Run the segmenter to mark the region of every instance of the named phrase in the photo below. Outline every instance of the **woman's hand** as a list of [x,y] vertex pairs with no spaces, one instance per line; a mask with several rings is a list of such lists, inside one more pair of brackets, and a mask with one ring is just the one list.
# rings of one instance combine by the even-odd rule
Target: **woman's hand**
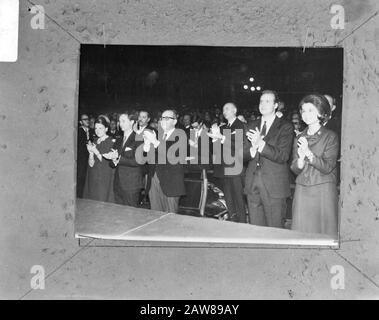
[[87,149],[90,154],[94,154],[94,149],[95,147],[93,143],[92,142],[88,142],[87,145]]
[[312,152],[309,148],[308,142],[305,137],[300,137],[297,144],[298,144],[298,151],[299,157],[301,157],[303,160],[306,156],[310,162],[312,162],[314,156]]
[[301,137],[298,139],[297,146],[298,144],[298,149],[300,149],[300,152],[304,154],[305,155],[310,152],[310,150],[309,148],[307,139],[305,137]]

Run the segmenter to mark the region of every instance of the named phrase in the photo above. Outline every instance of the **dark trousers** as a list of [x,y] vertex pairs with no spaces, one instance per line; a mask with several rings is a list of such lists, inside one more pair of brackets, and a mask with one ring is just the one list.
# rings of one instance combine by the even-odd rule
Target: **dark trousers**
[[115,203],[134,207],[138,207],[139,197],[140,193],[140,189],[134,190],[129,190],[125,191],[120,188],[114,188],[114,193]]
[[87,169],[87,163],[79,162],[78,161],[77,174],[77,187],[76,189],[78,198],[83,198],[83,193],[86,179]]
[[179,201],[180,197],[169,197],[165,195],[160,185],[159,179],[155,173],[151,181],[151,186],[149,192],[149,198],[152,211],[153,210],[174,213],[178,213],[179,207]]
[[255,173],[252,188],[249,192],[247,196],[248,208],[249,214],[250,224],[262,226],[274,227],[279,228],[283,228],[284,224],[284,220],[286,212],[286,198],[274,198],[270,196],[264,184],[261,170],[258,169]]
[[246,212],[243,193],[243,180],[242,176],[231,176],[223,178],[223,190],[230,219],[231,220],[237,222],[246,223]]

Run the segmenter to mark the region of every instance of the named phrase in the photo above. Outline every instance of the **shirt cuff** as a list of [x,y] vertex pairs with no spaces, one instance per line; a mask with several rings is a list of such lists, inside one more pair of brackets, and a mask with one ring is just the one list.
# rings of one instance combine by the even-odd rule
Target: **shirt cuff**
[[226,138],[227,137],[223,135],[221,139],[221,144],[223,144],[225,142]]
[[265,146],[266,142],[262,140],[259,144],[257,151],[260,153],[262,152]]
[[144,144],[143,149],[144,152],[148,153],[150,150],[150,144]]
[[155,149],[156,148],[159,146],[160,142],[161,141],[156,140],[153,144]]
[[255,158],[257,152],[257,148],[251,147],[250,150],[250,154],[252,158]]

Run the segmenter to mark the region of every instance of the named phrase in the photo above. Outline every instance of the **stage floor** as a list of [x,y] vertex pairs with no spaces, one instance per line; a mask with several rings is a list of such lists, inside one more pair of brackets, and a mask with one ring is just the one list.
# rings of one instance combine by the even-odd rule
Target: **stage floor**
[[[102,246],[113,245],[123,246],[134,245],[151,245],[168,246],[172,245],[189,246],[226,246],[251,247],[268,246],[280,247],[284,246],[315,247],[323,247],[334,248],[338,247],[338,241],[325,235],[317,234],[309,234],[283,229],[264,227],[218,220],[210,218],[189,216],[130,207],[115,204],[82,199],[77,199],[75,221],[75,237],[101,240],[97,244]],[[91,244],[96,245],[96,242]]]

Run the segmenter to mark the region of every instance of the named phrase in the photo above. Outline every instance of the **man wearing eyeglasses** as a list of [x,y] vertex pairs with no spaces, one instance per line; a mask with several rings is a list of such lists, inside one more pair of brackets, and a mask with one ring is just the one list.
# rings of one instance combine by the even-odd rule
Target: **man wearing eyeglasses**
[[180,196],[185,195],[184,174],[184,169],[183,165],[185,161],[187,145],[185,131],[175,128],[177,121],[177,114],[175,110],[165,110],[160,119],[160,126],[158,132],[158,137],[152,130],[147,130],[143,131],[144,145],[143,149],[147,154],[153,146],[155,150],[155,162],[150,165],[148,177],[147,191],[149,192],[149,197],[152,210],[177,213],[179,205],[179,200]]
[[88,164],[88,156],[89,154],[87,150],[87,144],[90,139],[89,124],[89,118],[87,114],[82,114],[79,123],[80,125],[78,129],[77,144],[77,197],[82,198],[86,176]]

